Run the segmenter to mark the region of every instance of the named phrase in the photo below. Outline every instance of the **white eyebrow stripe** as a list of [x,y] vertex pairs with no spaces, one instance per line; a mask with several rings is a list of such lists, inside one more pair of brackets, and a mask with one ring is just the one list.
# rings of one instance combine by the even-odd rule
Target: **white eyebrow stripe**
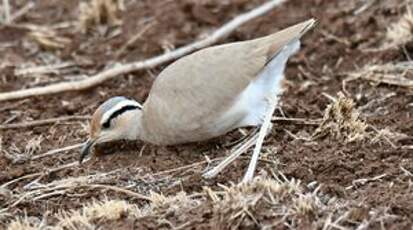
[[102,125],[110,118],[112,114],[126,106],[135,106],[139,108],[140,109],[142,109],[142,105],[139,103],[135,101],[129,100],[125,100],[118,103],[112,108],[103,114],[100,124]]

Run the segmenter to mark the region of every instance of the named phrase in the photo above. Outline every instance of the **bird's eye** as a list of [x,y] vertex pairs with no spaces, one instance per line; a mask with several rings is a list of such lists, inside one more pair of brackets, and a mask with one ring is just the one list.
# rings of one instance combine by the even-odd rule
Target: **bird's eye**
[[106,129],[110,128],[110,122],[109,121],[104,123],[103,122],[102,126],[105,130]]

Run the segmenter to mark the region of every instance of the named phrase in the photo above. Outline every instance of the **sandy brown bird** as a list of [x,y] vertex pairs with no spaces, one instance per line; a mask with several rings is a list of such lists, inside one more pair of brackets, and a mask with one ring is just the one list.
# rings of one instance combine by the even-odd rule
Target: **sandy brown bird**
[[103,103],[95,112],[92,117],[90,129],[90,138],[85,144],[81,154],[81,161],[87,155],[94,144],[122,139],[139,140],[158,145],[170,145],[207,140],[224,134],[237,128],[249,126],[258,126],[263,123],[264,117],[270,106],[270,99],[280,94],[282,89],[281,82],[284,77],[284,71],[288,58],[299,50],[301,36],[315,25],[315,20],[311,19],[265,37],[252,40],[219,45],[203,49],[177,60],[162,71],[155,81],[147,99],[142,106],[136,101],[122,97],[114,97]]

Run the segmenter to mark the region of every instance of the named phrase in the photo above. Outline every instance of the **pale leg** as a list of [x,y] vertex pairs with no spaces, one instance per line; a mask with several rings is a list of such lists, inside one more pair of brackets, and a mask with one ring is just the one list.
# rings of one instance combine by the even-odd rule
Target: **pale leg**
[[256,134],[243,143],[240,147],[236,149],[226,158],[217,165],[217,166],[205,173],[203,175],[204,178],[212,178],[216,176],[224,169],[236,159],[243,153],[247,151],[249,148],[253,146],[257,139],[258,135],[258,133],[256,133]]
[[276,99],[272,99],[271,101],[270,108],[267,112],[263,123],[259,131],[257,140],[253,153],[251,160],[246,173],[243,178],[242,183],[246,183],[252,180],[254,176],[254,174],[259,157],[262,147],[265,136],[268,134],[270,130],[269,130],[272,126],[271,119],[276,107]]

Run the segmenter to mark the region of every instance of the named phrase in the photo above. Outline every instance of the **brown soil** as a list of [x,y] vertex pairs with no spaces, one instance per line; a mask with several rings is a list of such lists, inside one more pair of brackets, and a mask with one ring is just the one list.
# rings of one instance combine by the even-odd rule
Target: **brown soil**
[[[383,210],[390,218],[383,218],[383,226],[394,229],[410,229],[413,224],[413,176],[403,171],[413,172],[413,151],[401,147],[413,145],[412,91],[405,88],[356,80],[345,84],[346,96],[352,98],[361,110],[362,119],[376,129],[387,129],[394,133],[403,133],[405,138],[390,138],[394,146],[385,140],[374,142],[367,140],[348,143],[330,136],[311,141],[300,140],[289,135],[304,136],[313,133],[318,126],[286,121],[277,121],[265,144],[267,161],[259,162],[258,171],[261,175],[278,169],[288,177],[300,180],[306,185],[315,181],[320,184],[323,194],[359,208],[361,218],[375,210]],[[111,27],[82,34],[71,27],[57,30],[59,35],[70,39],[71,43],[62,49],[52,50],[39,47],[29,36],[27,30],[13,26],[0,26],[0,92],[42,85],[61,80],[58,75],[48,75],[37,81],[30,77],[16,76],[13,70],[27,63],[42,65],[46,63],[73,61],[77,66],[68,70],[68,75],[93,74],[114,63],[141,60],[164,52],[166,47],[178,47],[189,43],[237,15],[264,1],[257,0],[205,1],[201,4],[190,0],[176,1],[147,0],[130,3],[121,16],[123,24],[119,28]],[[319,19],[319,26],[304,38],[301,52],[290,60],[287,72],[287,85],[280,106],[287,117],[295,118],[320,119],[330,101],[323,93],[336,97],[338,92],[342,90],[346,72],[354,71],[368,63],[383,63],[408,60],[407,55],[413,55],[413,45],[408,43],[404,49],[370,50],[380,46],[387,26],[403,12],[402,1],[379,1],[358,15],[353,14],[360,6],[357,1],[291,0],[264,16],[241,27],[222,43],[262,36],[311,17]],[[240,135],[236,131],[226,137],[204,143],[172,147],[156,147],[137,142],[108,144],[100,147],[105,153],[80,166],[46,174],[38,182],[47,183],[64,178],[108,172],[118,169],[123,171],[111,184],[127,186],[134,191],[147,194],[150,190],[170,195],[182,190],[188,193],[200,192],[205,185],[218,190],[220,184],[229,185],[240,180],[249,162],[249,156],[238,160],[215,179],[207,180],[200,177],[207,164],[200,164],[181,170],[159,174],[164,171],[204,161],[206,155],[211,159],[225,156],[229,148],[225,144],[238,139]],[[136,72],[128,76],[121,76],[88,90],[0,103],[0,124],[14,117],[11,123],[73,115],[91,115],[100,103],[112,96],[123,95],[144,102],[154,78],[166,65],[147,71]],[[33,138],[43,138],[35,154],[84,141],[87,136],[83,121],[72,121],[64,123],[21,129],[1,130],[0,184],[24,176],[78,160],[79,150],[31,161],[15,162],[5,155],[17,148],[23,153]],[[53,213],[82,206],[85,202],[105,197],[125,199],[143,206],[139,200],[115,192],[95,189],[79,188],[65,194],[37,200],[22,202],[8,211],[15,216],[23,215],[41,217],[47,212]],[[47,25],[76,20],[78,1],[44,0],[15,23]],[[143,27],[148,18],[156,23],[123,54],[117,56],[116,52]],[[150,217],[135,223],[119,223],[118,227],[136,227],[157,228]],[[197,218],[199,224],[208,220],[208,211],[192,210],[183,219]],[[22,180],[7,188],[17,197],[22,188],[35,178]],[[0,209],[9,205],[10,198],[0,192]],[[15,9],[24,5],[26,1],[12,1]],[[111,36],[120,28],[122,33]],[[374,178],[364,183],[357,181]],[[3,224],[11,219],[0,219]],[[394,95],[381,100],[391,93]]]

